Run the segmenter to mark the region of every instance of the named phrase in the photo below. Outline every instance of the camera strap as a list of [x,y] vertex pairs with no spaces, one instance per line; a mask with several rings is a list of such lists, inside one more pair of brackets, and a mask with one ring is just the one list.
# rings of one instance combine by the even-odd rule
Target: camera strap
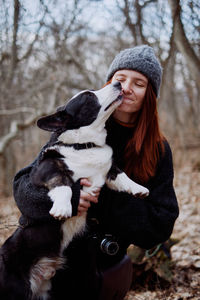
[[100,233],[100,229],[99,220],[95,217],[88,217],[87,220],[88,230],[89,228],[88,233],[88,237],[95,239],[101,237],[99,236],[103,234]]

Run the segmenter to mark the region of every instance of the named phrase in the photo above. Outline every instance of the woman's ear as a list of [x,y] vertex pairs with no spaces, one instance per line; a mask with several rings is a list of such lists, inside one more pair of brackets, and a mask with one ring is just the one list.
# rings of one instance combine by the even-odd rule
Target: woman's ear
[[37,122],[37,126],[42,129],[47,131],[54,132],[62,131],[62,132],[66,130],[69,125],[70,128],[71,116],[65,111],[59,111],[51,115],[40,118]]

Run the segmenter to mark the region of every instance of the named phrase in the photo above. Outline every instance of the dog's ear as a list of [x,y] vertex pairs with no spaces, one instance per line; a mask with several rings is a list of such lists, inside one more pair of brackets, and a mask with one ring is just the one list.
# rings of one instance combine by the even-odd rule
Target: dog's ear
[[54,132],[65,131],[69,126],[70,128],[71,117],[70,115],[65,112],[67,111],[62,110],[61,111],[57,111],[57,112],[51,115],[46,116],[41,118],[37,121],[37,126],[42,129],[47,131]]

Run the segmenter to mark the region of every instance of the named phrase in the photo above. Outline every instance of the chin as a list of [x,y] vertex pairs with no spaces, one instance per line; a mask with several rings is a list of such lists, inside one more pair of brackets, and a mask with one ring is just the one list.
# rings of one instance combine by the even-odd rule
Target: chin
[[121,104],[117,109],[118,112],[120,112],[133,113],[137,111],[137,110],[134,109],[129,107],[129,106],[125,104]]

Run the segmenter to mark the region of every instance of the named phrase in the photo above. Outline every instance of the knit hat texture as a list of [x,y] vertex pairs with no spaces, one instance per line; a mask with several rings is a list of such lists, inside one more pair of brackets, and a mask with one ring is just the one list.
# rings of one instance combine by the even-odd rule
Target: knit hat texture
[[149,80],[157,97],[159,96],[160,85],[162,78],[162,68],[159,61],[155,55],[153,48],[149,46],[145,45],[140,45],[142,46],[137,46],[133,48],[126,49],[122,51],[115,57],[110,66],[107,75],[107,82],[111,79],[116,71],[124,69],[134,70],[139,72],[146,76]]

